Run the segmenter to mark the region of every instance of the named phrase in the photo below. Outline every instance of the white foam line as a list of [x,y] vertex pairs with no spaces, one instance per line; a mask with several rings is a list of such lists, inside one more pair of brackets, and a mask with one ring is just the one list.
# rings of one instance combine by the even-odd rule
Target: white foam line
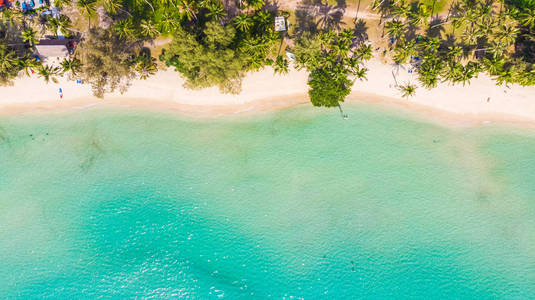
[[254,109],[254,106],[251,106],[247,108],[242,110],[236,111],[233,113],[236,114],[244,112],[250,111]]
[[99,103],[91,103],[93,104],[89,104],[81,106],[73,107],[76,109],[84,109],[92,107],[101,104]]

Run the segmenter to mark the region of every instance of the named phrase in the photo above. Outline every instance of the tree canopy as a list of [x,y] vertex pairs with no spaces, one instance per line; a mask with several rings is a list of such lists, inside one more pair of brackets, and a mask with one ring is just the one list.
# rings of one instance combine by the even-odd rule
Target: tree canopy
[[338,33],[332,31],[328,31],[317,34],[304,34],[299,38],[295,47],[296,63],[299,68],[304,68],[310,72],[308,84],[310,88],[309,95],[312,104],[316,106],[334,107],[339,106],[339,103],[344,101],[347,96],[350,92],[355,79],[365,79],[367,70],[362,64],[364,61],[369,59],[371,55],[371,50],[367,44],[363,43],[356,45],[353,41],[353,32],[350,30],[345,30]]
[[103,97],[105,93],[116,91],[125,92],[130,83],[130,80],[134,78],[135,73],[131,66],[136,53],[137,45],[120,38],[118,35],[111,30],[106,30],[98,28],[92,28],[86,38],[78,47],[76,54],[76,58],[80,61],[81,65],[79,75],[81,79],[91,85],[94,95],[98,97]]
[[186,87],[195,89],[204,88],[212,86],[218,86],[222,92],[231,93],[239,93],[241,88],[241,80],[245,74],[247,63],[245,54],[240,51],[234,51],[234,47],[236,42],[236,30],[230,25],[222,25],[214,21],[207,23],[202,33],[198,35],[189,32],[179,27],[175,32],[173,40],[167,49],[166,48],[160,59],[165,62],[168,66],[172,66],[186,78]]
[[[248,71],[256,71],[271,63],[276,56],[275,52],[276,46],[281,38],[273,29],[273,17],[270,12],[263,10],[256,11],[252,14],[240,14],[233,19],[222,22],[222,14],[214,12],[214,8],[219,11],[219,1],[211,1],[211,5],[208,10],[200,10],[196,16],[197,23],[193,28],[185,24],[175,26],[173,32],[173,41],[164,50],[159,58],[168,66],[173,66],[186,80],[186,87],[194,89],[205,88],[217,85],[222,92],[235,94],[241,92],[241,81]],[[279,60],[277,70],[284,71],[284,61]]]
[[[363,63],[375,53],[383,53],[382,58],[398,66],[409,64],[416,75],[411,84],[396,87],[407,97],[413,94],[417,85],[431,89],[442,83],[469,85],[471,80],[484,71],[499,84],[535,85],[535,2],[531,0],[498,1],[494,0],[462,0],[446,2],[407,0],[373,0],[371,6],[379,16],[380,34],[369,41],[364,20],[359,18],[354,24],[344,23],[342,16],[333,13],[328,5],[319,13],[295,13],[295,25],[285,32],[275,32],[275,16],[285,16],[288,21],[290,14],[263,0],[246,0],[233,2],[218,0],[55,0],[54,4],[60,11],[60,15],[43,15],[11,9],[0,10],[0,85],[10,84],[22,70],[26,73],[35,72],[47,82],[63,75],[82,80],[91,85],[96,96],[103,97],[107,92],[125,91],[133,78],[147,79],[157,72],[160,62],[172,68],[185,79],[185,88],[199,89],[217,86],[223,93],[240,93],[242,80],[248,72],[258,71],[268,66],[277,74],[288,74],[292,66],[308,71],[309,98],[314,106],[335,107],[344,101],[356,80],[366,80],[367,69]],[[73,56],[62,61],[60,66],[43,65],[33,57],[35,46],[43,36],[57,37],[58,32],[69,37],[75,37],[81,40]],[[158,61],[145,47],[157,48],[163,46]],[[156,45],[160,37],[169,38],[171,43]],[[294,54],[285,57],[286,50]]]

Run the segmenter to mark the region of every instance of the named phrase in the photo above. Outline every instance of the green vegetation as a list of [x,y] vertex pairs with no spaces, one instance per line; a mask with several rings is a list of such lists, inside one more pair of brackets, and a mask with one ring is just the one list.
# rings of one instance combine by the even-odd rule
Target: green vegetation
[[[54,0],[54,5],[65,13],[55,16],[40,13],[46,6],[34,12],[24,12],[11,8],[0,10],[0,85],[10,84],[19,73],[35,72],[47,82],[54,82],[59,75],[81,80],[91,85],[96,96],[102,97],[108,92],[126,90],[133,78],[147,79],[158,71],[158,66],[171,67],[183,77],[187,88],[198,89],[216,86],[224,93],[240,93],[242,80],[247,74],[270,66],[276,74],[287,74],[292,66],[309,72],[309,94],[312,105],[338,108],[350,92],[355,80],[365,80],[367,70],[363,63],[372,57],[372,48],[384,54],[384,59],[398,65],[408,65],[416,72],[420,87],[432,88],[443,82],[466,85],[481,73],[487,73],[499,84],[535,85],[535,2],[531,0],[460,0],[456,1],[440,0],[411,1],[405,0],[373,0],[370,6],[379,16],[379,20],[350,22],[342,15],[328,12],[343,1],[316,2],[303,1],[304,6],[323,3],[326,12],[296,11],[290,13],[278,10],[277,6],[262,0],[81,0]],[[55,66],[43,64],[33,57],[35,46],[43,36],[57,37],[58,33],[79,41],[75,54]],[[275,16],[284,16],[293,23],[289,32],[276,32],[274,26]],[[413,96],[416,90],[416,84],[397,85],[404,97]],[[170,41],[159,48],[157,61],[150,49],[156,39]],[[379,26],[368,40],[367,25],[376,26],[379,21]]]
[[20,71],[22,70],[20,60],[17,56],[16,52],[12,49],[11,49],[5,44],[0,44],[0,85],[7,85],[12,84],[13,79],[17,76]]
[[[251,2],[234,19],[223,22],[220,7],[198,11],[195,15],[196,19],[192,26],[187,23],[175,26],[172,43],[163,52],[160,58],[168,66],[172,66],[186,78],[186,87],[195,89],[216,86],[224,93],[239,93],[241,89],[241,81],[247,72],[260,70],[268,64],[272,64],[274,58],[277,63],[277,71],[284,73],[287,69],[287,61],[276,53],[277,47],[281,41],[281,36],[273,30],[273,15],[265,10],[255,9],[261,5],[256,2]],[[215,3],[221,3],[217,1],[209,1],[208,8]]]
[[416,86],[412,84],[408,83],[404,85],[399,85],[398,88],[402,93],[402,97],[405,98],[407,98],[415,95],[416,90]]
[[82,80],[91,85],[94,95],[101,98],[107,92],[112,92],[117,89],[122,92],[126,91],[130,81],[135,75],[134,69],[130,67],[135,63],[133,59],[136,55],[137,44],[129,42],[120,38],[114,31],[92,28],[86,38],[78,47],[75,57],[81,64],[79,75]]
[[308,85],[310,86],[309,95],[312,104],[316,106],[335,107],[339,105],[351,91],[353,82],[352,78],[365,79],[367,69],[361,65],[363,60],[367,60],[371,58],[371,49],[369,45],[361,44],[357,47],[353,46],[353,31],[349,30],[345,30],[338,33],[331,31],[323,32],[319,34],[304,34],[298,38],[295,50],[295,54],[297,58],[296,63],[299,68],[305,68],[310,74]]
[[415,67],[421,85],[427,88],[434,88],[440,82],[469,84],[471,79],[476,77],[482,72],[486,72],[500,84],[517,83],[521,85],[535,85],[535,34],[534,29],[535,13],[533,1],[526,1],[512,5],[503,2],[466,0],[453,2],[447,16],[432,17],[429,13],[430,6],[416,2],[394,1],[376,1],[375,9],[385,15],[394,17],[383,24],[385,34],[391,41],[388,49],[392,54],[392,59],[397,64],[410,64]]

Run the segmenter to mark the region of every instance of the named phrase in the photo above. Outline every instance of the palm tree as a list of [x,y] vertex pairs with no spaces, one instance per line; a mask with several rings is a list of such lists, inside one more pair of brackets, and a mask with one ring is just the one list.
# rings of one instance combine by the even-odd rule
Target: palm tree
[[490,43],[490,44],[487,48],[494,58],[498,58],[503,56],[507,49],[507,45],[502,42],[498,40]]
[[36,68],[41,64],[36,59],[29,54],[26,55],[17,59],[17,63],[18,63],[20,69],[24,71],[24,73],[28,76],[30,76],[30,71],[32,71],[32,69]]
[[140,79],[144,80],[153,75],[157,72],[157,67],[156,60],[154,57],[143,55],[135,65],[135,69],[140,75]]
[[275,74],[276,73],[283,74],[287,74],[289,71],[289,64],[288,60],[281,56],[277,56],[274,66],[273,66]]
[[416,54],[415,43],[414,41],[407,42],[403,41],[401,41],[395,45],[394,54],[393,58],[396,64],[402,64],[406,62],[409,57],[409,56],[414,55]]
[[410,5],[403,0],[399,1],[399,4],[392,3],[390,9],[392,15],[394,16],[396,21],[398,21],[403,18],[407,17],[408,14],[409,16],[410,10]]
[[20,10],[8,9],[4,9],[0,11],[0,20],[3,22],[12,26],[21,25],[23,25],[25,21],[25,18],[23,14]]
[[253,71],[257,71],[259,70],[264,66],[264,62],[263,55],[259,54],[252,54],[254,55],[250,55],[246,60],[248,64],[249,70]]
[[254,10],[260,10],[265,4],[265,0],[246,0],[247,6],[248,8],[252,8]]
[[68,35],[72,24],[70,20],[67,16],[63,15],[62,14],[59,18],[51,17],[49,15],[48,21],[46,24],[47,28],[57,36],[58,29],[63,35]]
[[517,16],[520,18],[521,24],[528,27],[529,28],[534,28],[535,26],[535,8],[534,7],[527,9],[529,8],[524,9],[524,11]]
[[474,45],[477,44],[477,41],[480,36],[480,34],[475,27],[467,27],[464,31],[462,35],[463,40],[468,44],[470,45]]
[[479,16],[479,11],[475,9],[471,8],[467,9],[463,16],[465,20],[466,23],[470,23],[470,27],[473,27],[474,23],[478,20]]
[[149,5],[149,6],[154,14],[155,10],[152,4],[147,0],[134,0],[135,5],[139,7],[142,7],[144,3]]
[[496,35],[499,41],[503,42],[507,45],[510,45],[515,42],[517,36],[519,32],[519,29],[514,26],[505,24],[500,26]]
[[90,21],[91,17],[95,15],[96,10],[95,9],[95,0],[79,0],[75,3],[78,8],[81,14],[86,16],[88,19],[88,27],[90,27]]
[[53,0],[54,6],[58,8],[58,9],[62,9],[65,6],[69,5],[71,2],[71,0]]
[[177,8],[176,5],[173,0],[156,0],[156,2],[159,6],[166,7],[170,4],[171,4],[176,8]]
[[418,77],[423,86],[429,89],[435,87],[438,83],[440,74],[443,74],[444,64],[442,60],[436,56],[436,53],[430,52],[429,54],[424,56],[423,62],[419,64],[418,69]]
[[400,37],[404,34],[405,26],[406,25],[402,22],[397,20],[395,21],[387,21],[385,27],[387,35],[396,39]]
[[118,11],[121,10],[123,6],[121,2],[117,0],[103,0],[102,2],[103,6],[108,13],[111,14],[117,14]]
[[164,11],[162,15],[162,17],[159,24],[161,32],[170,32],[172,31],[180,25],[178,18],[175,15],[168,11]]
[[495,75],[499,73],[502,69],[504,64],[504,60],[500,58],[484,58],[483,60],[483,64],[484,68],[489,74],[490,75]]
[[48,84],[51,79],[54,83],[58,82],[55,76],[56,76],[60,73],[60,69],[58,67],[54,67],[47,65],[42,65],[42,64],[38,66],[37,71],[38,75],[42,77],[45,81]]
[[78,71],[80,71],[82,65],[81,64],[80,60],[79,60],[75,58],[66,58],[68,59],[64,59],[61,63],[61,73],[64,74],[68,72],[70,72],[75,76]]
[[438,50],[440,46],[440,41],[436,38],[428,38],[428,39],[420,43],[419,42],[419,47],[427,53],[436,53]]
[[513,82],[514,76],[515,78],[515,73],[510,69],[512,68],[508,68],[506,69],[502,69],[499,73],[495,74],[497,75],[494,79],[496,80],[498,85],[506,85],[509,83]]
[[413,26],[417,26],[423,23],[426,27],[428,23],[428,19],[431,14],[428,10],[428,6],[423,3],[419,3],[421,4],[418,4],[417,9],[415,12],[410,12],[409,15],[411,19],[410,22]]
[[234,22],[236,26],[239,30],[243,32],[247,32],[251,26],[252,26],[253,22],[250,16],[245,14],[244,14],[237,16],[234,20]]
[[402,93],[402,97],[405,98],[407,98],[415,95],[416,89],[416,85],[410,84],[411,83],[407,83],[404,85],[399,85],[398,88]]
[[455,83],[459,81],[462,76],[462,72],[464,71],[462,64],[453,60],[450,60],[446,65],[441,75],[442,75],[443,82],[448,82]]
[[8,48],[6,44],[0,43],[0,85],[4,85],[12,83],[12,81],[18,74],[21,69],[19,64],[19,60],[15,51]]
[[449,46],[447,52],[447,57],[455,61],[459,60],[463,53],[463,51],[461,47],[457,46]]
[[271,25],[272,19],[272,17],[270,13],[266,11],[262,10],[261,12],[260,10],[254,18],[258,23],[260,28],[264,29]]
[[131,18],[127,18],[115,23],[114,25],[114,29],[121,39],[130,40],[136,39],[135,38],[135,29]]
[[372,47],[371,44],[362,44],[355,50],[355,54],[360,61],[364,60],[366,61],[371,59],[373,55],[372,51]]
[[346,44],[349,46],[352,42],[355,36],[354,33],[354,31],[350,29],[346,29],[338,33],[338,40],[344,44]]
[[464,26],[466,21],[464,17],[462,16],[452,16],[449,22],[453,23],[452,24],[452,35],[455,35],[455,30],[459,28]]
[[39,42],[36,31],[33,28],[29,27],[31,28],[24,29],[21,33],[21,37],[24,42],[27,42],[30,47],[32,47]]
[[352,72],[355,77],[356,78],[362,81],[363,80],[367,80],[367,73],[368,69],[364,67],[360,67],[359,65],[356,65],[353,70],[353,72]]
[[15,52],[11,50],[8,49],[4,44],[0,44],[0,73],[4,73],[5,71],[10,69],[17,65],[17,56]]
[[463,70],[460,75],[459,80],[459,81],[463,83],[463,85],[464,87],[466,83],[470,84],[470,80],[476,75],[473,69],[471,68],[470,63],[463,67]]
[[207,7],[209,11],[207,14],[207,16],[212,17],[215,21],[219,21],[226,16],[226,13],[221,3],[219,2],[213,2]]
[[481,20],[481,21],[477,23],[477,30],[482,33],[480,34],[483,36],[487,36],[492,34],[492,30],[494,29],[495,25],[494,26],[494,21],[490,19],[487,20]]
[[145,20],[145,19],[141,21],[140,26],[141,30],[141,34],[142,34],[147,37],[152,38],[156,37],[159,33],[154,23],[150,20]]
[[190,0],[179,0],[178,6],[181,11],[181,12],[187,19],[188,20],[197,19],[197,17],[193,7],[193,2]]

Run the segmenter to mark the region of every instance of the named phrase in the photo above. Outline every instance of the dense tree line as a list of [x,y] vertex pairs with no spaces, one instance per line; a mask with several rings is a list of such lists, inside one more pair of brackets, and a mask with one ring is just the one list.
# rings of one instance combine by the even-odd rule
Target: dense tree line
[[273,16],[266,11],[261,10],[249,15],[241,15],[230,21],[225,22],[217,21],[215,17],[204,16],[205,22],[198,20],[199,24],[195,26],[176,26],[172,42],[159,58],[169,66],[173,66],[187,79],[186,86],[190,88],[204,88],[217,85],[223,93],[239,93],[241,89],[241,80],[248,71],[255,71],[274,63],[281,67],[281,72],[285,72],[287,65],[286,59],[277,55],[276,51],[282,37],[272,29]]
[[367,70],[362,64],[363,61],[369,60],[372,56],[372,51],[369,44],[361,43],[355,46],[353,30],[344,30],[338,33],[330,30],[316,34],[306,33],[299,37],[295,49],[296,63],[299,68],[304,68],[310,73],[308,84],[310,88],[309,95],[312,104],[316,106],[336,107],[349,95],[355,79],[365,80]]
[[394,62],[398,64],[412,63],[416,68],[421,85],[427,88],[435,88],[439,82],[460,83],[467,84],[481,72],[486,72],[499,84],[517,83],[521,85],[535,85],[535,2],[526,0],[511,2],[488,0],[484,1],[468,0],[454,1],[448,11],[448,15],[437,17],[430,14],[431,8],[422,3],[401,1],[375,1],[374,9],[387,19],[383,23],[384,33],[390,40],[389,52]]
[[[367,70],[363,63],[372,57],[372,44],[352,29],[346,29],[327,15],[289,34],[274,31],[274,18],[278,15],[289,16],[261,0],[82,0],[53,0],[53,4],[63,12],[60,16],[41,15],[40,10],[27,12],[11,9],[0,10],[0,85],[10,84],[19,75],[33,71],[47,81],[55,81],[58,76],[80,79],[92,86],[95,95],[99,97],[116,90],[124,91],[134,78],[146,79],[158,70],[157,54],[161,63],[173,68],[185,79],[186,88],[198,89],[216,86],[224,93],[240,93],[242,80],[246,74],[270,66],[276,73],[288,73],[290,62],[285,52],[290,50],[295,56],[294,66],[309,73],[309,96],[313,105],[335,107],[346,98],[357,79],[365,81]],[[535,85],[535,2],[531,0],[453,0],[447,14],[437,12],[433,1],[374,0],[371,7],[380,15],[385,36],[373,42],[384,49],[384,56],[400,65],[411,63],[415,67],[420,85],[431,89],[441,82],[467,84],[482,72],[486,72],[500,84],[517,83],[523,85]],[[32,56],[36,43],[45,35],[57,36],[58,33],[81,40],[74,55],[55,66],[43,65]],[[159,36],[171,39],[161,53],[152,53],[147,47]],[[416,87],[411,83],[397,86],[405,97],[414,94]]]

